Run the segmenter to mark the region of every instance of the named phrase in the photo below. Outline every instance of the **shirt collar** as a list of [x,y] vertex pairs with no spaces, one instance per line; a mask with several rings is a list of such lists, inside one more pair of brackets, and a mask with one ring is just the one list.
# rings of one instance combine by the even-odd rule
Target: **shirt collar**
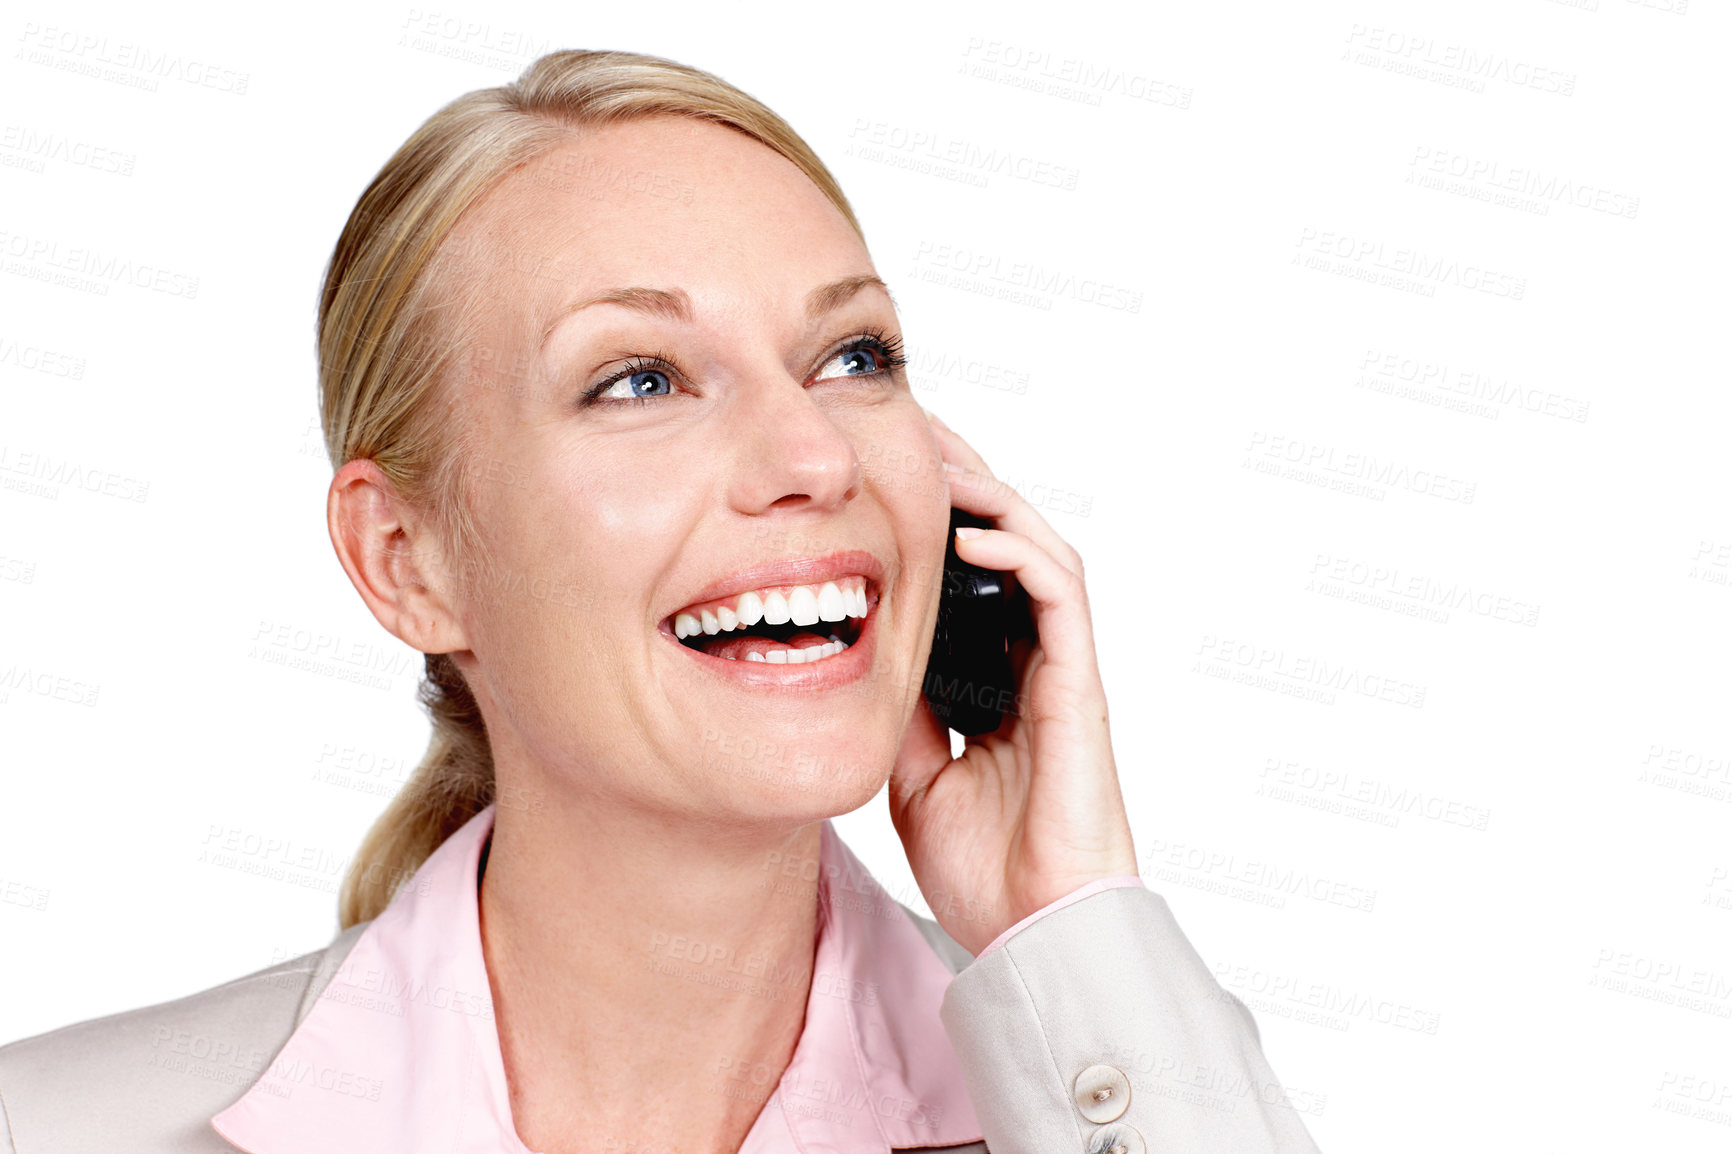
[[[227,1141],[253,1154],[376,1154],[437,1148],[455,1154],[530,1154],[515,1131],[480,940],[477,883],[479,861],[494,824],[491,805],[446,839],[365,931],[261,1078],[210,1123]],[[884,1154],[894,1148],[953,1145],[984,1140],[956,1057],[940,1021],[939,1006],[952,974],[896,901],[885,892],[825,820],[821,829],[818,937],[804,1026],[789,1066],[741,1147],[740,1154]]]

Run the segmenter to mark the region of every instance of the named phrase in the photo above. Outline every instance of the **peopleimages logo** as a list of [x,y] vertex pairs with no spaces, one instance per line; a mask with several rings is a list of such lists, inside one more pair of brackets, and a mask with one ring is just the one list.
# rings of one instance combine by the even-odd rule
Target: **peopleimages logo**
[[86,368],[86,358],[65,352],[49,349],[0,336],[0,365],[15,367],[24,370],[75,381],[83,378]]
[[1194,655],[1193,671],[1262,688],[1295,691],[1295,695],[1313,694],[1332,705],[1334,692],[1348,693],[1400,706],[1423,709],[1428,687],[1363,669],[1352,664],[1304,654],[1290,654],[1283,648],[1270,647],[1209,634],[1203,637]]
[[246,95],[250,74],[173,52],[77,30],[27,22],[18,38],[21,47],[18,59],[150,91],[158,91],[160,80],[173,80],[231,95]]
[[1097,107],[1107,95],[1179,110],[1189,109],[1194,90],[1159,77],[1154,72],[1122,67],[1000,40],[970,37],[958,71],[968,76]]
[[1301,897],[1359,912],[1374,912],[1378,890],[1260,859],[1242,859],[1236,854],[1184,843],[1171,843],[1157,838],[1142,856],[1145,870],[1157,881],[1170,882],[1281,909],[1287,897]]
[[[1499,160],[1477,157],[1420,144],[1409,163],[1408,182],[1451,191],[1456,190],[1440,183],[1426,184],[1426,178],[1451,178],[1467,186],[1474,186],[1483,200],[1496,191],[1532,202],[1531,209],[1545,216],[1552,204],[1562,203],[1616,217],[1636,219],[1641,198],[1523,166],[1509,165]],[[1520,200],[1510,202],[1510,207],[1524,207]]]
[[59,283],[84,290],[100,289],[99,295],[106,295],[109,284],[124,284],[174,297],[190,300],[198,298],[199,279],[185,273],[88,247],[63,246],[58,240],[0,231],[0,255],[8,258],[7,273],[53,283],[57,274],[67,279]]
[[1460,610],[1483,618],[1528,626],[1537,625],[1539,605],[1455,580],[1441,580],[1430,575],[1403,571],[1400,567],[1370,564],[1359,560],[1318,553],[1312,565],[1306,590],[1332,594],[1331,586],[1345,587],[1339,592],[1360,593],[1368,598],[1367,603],[1388,609],[1392,600],[1443,612],[1441,620],[1447,620],[1448,612]]
[[1347,36],[1348,52],[1356,63],[1376,65],[1390,71],[1407,72],[1422,78],[1450,77],[1475,85],[1474,91],[1481,91],[1488,80],[1563,96],[1573,95],[1577,75],[1537,65],[1501,52],[1452,43],[1439,43],[1434,37],[1354,23]]
[[1499,374],[1476,368],[1454,366],[1440,359],[1412,356],[1397,352],[1368,347],[1362,359],[1356,385],[1376,392],[1418,398],[1472,415],[1496,418],[1503,412],[1521,412],[1580,423],[1587,421],[1591,402],[1535,387],[1518,384]]
[[1401,816],[1414,816],[1475,831],[1486,830],[1491,811],[1407,785],[1398,785],[1345,771],[1324,769],[1290,760],[1269,757],[1259,775],[1258,794],[1299,803],[1306,794],[1323,802],[1340,802],[1388,819],[1377,824],[1397,825]]
[[849,155],[888,164],[897,156],[913,161],[957,168],[973,183],[984,186],[988,177],[999,176],[1069,191],[1076,189],[1080,169],[1022,153],[1007,147],[989,147],[933,129],[913,128],[859,117],[850,133]]
[[1050,309],[1050,298],[1063,297],[1110,310],[1136,313],[1141,311],[1143,293],[1060,269],[1050,268],[1026,261],[1006,261],[999,255],[970,248],[921,240],[913,257],[916,266],[962,278],[953,287],[968,287],[971,282],[979,286],[986,295],[1016,294],[1018,299],[1031,297],[1043,301]]
[[[1304,480],[1308,474],[1325,480],[1332,479],[1379,494],[1393,487],[1450,502],[1472,504],[1477,491],[1477,483],[1365,452],[1341,449],[1323,443],[1262,430],[1254,430],[1246,449],[1247,457],[1241,466],[1278,476]],[[1297,470],[1290,475],[1282,466]]]
[[0,152],[15,153],[34,171],[42,171],[49,161],[121,176],[131,176],[137,156],[51,132],[41,132],[13,123],[0,130]]
[[1387,246],[1384,241],[1304,226],[1295,246],[1299,249],[1292,263],[1307,264],[1306,257],[1332,259],[1357,272],[1361,279],[1379,281],[1381,273],[1430,287],[1445,285],[1513,301],[1524,299],[1527,284],[1526,278],[1486,268],[1474,263],[1434,256],[1413,248]]

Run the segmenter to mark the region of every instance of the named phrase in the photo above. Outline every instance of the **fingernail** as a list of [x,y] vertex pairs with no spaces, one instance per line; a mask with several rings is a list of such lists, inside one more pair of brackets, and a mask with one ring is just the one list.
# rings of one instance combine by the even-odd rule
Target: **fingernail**
[[982,528],[965,526],[957,528],[956,533],[958,540],[964,540],[971,539],[980,535],[985,531]]

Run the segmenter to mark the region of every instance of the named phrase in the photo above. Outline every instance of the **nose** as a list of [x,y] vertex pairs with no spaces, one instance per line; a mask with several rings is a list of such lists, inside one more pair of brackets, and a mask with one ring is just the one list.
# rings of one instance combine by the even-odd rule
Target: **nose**
[[840,511],[860,492],[862,481],[860,462],[851,438],[800,382],[783,372],[760,378],[752,387],[742,390],[733,440],[738,447],[731,495],[736,510],[754,516],[777,510],[829,513]]

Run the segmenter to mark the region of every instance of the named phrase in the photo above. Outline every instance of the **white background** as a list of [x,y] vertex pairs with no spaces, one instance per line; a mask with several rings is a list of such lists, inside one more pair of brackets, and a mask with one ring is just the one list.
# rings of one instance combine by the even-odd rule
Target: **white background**
[[[340,868],[426,741],[413,693],[421,659],[377,626],[337,565],[327,535],[311,344],[317,278],[356,195],[416,123],[462,91],[506,82],[540,52],[565,46],[649,51],[714,71],[783,113],[839,175],[901,305],[920,393],[1086,557],[1120,769],[1147,878],[1223,980],[1257,1012],[1266,1050],[1323,1149],[1725,1150],[1732,1141],[1732,676],[1732,521],[1727,498],[1726,14],[1701,0],[1047,6],[967,16],[933,3],[844,7],[682,3],[421,8],[367,1],[277,7],[27,4],[6,17],[0,174],[0,1041],[185,994],[322,945],[333,934]],[[837,828],[896,896],[921,908],[881,797]],[[199,862],[206,843],[236,830],[298,865],[279,881]]]

